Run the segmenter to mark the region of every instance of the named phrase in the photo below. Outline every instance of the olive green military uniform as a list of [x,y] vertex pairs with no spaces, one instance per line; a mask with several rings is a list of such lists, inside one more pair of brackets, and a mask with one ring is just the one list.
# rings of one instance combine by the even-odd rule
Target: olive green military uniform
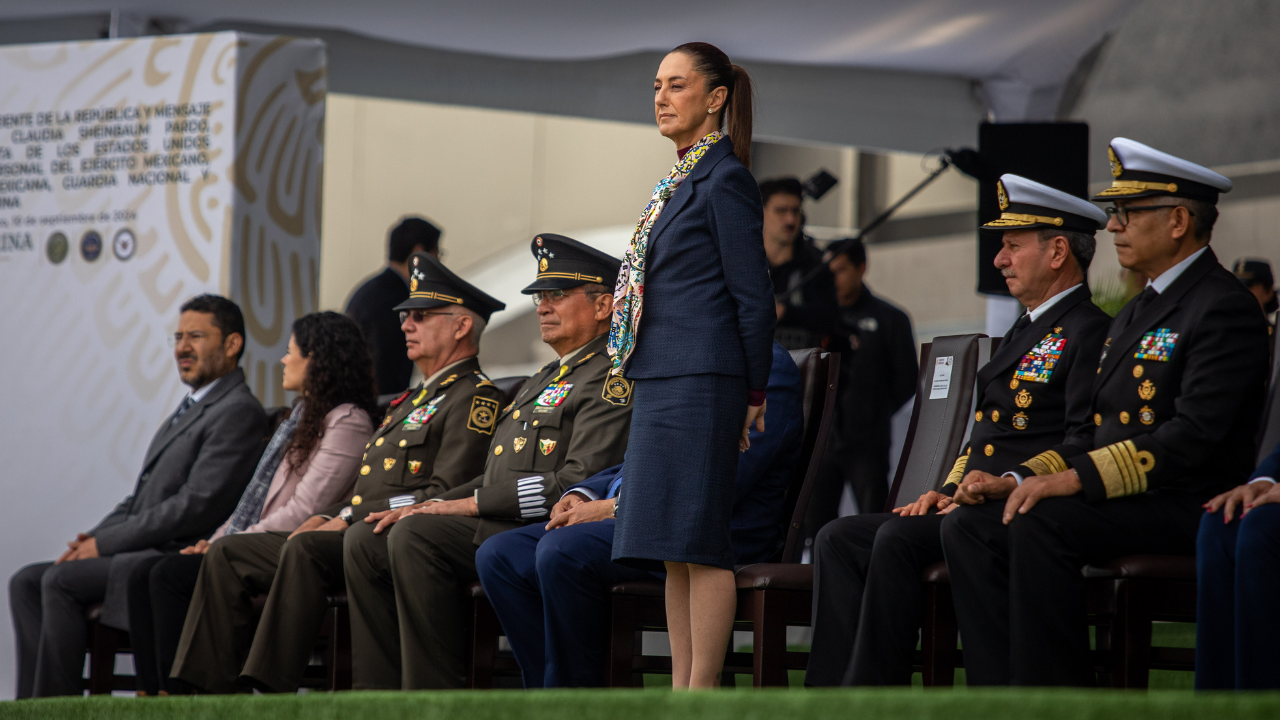
[[[287,533],[244,533],[222,538],[212,545],[203,563],[171,675],[209,692],[233,692],[242,673],[253,683],[279,692],[298,688],[330,596],[343,589],[342,538],[346,531],[304,532],[290,540]],[[406,392],[395,401],[368,444],[350,502],[355,522],[369,513],[412,504],[461,485],[481,471],[504,396],[482,372],[474,356],[442,370],[422,386]],[[269,592],[268,600],[255,634],[251,596]],[[319,513],[326,516],[337,515],[347,500]]]
[[503,409],[482,475],[436,498],[442,500],[476,497],[480,516],[408,515],[377,536],[371,523],[357,523],[346,533],[344,554],[352,628],[354,688],[459,688],[465,684],[466,602],[463,592],[477,577],[474,558],[478,545],[493,534],[531,522],[547,522],[550,510],[568,487],[623,460],[630,426],[630,383],[606,377],[610,365],[603,334],[561,362],[550,364],[525,383],[514,402]]

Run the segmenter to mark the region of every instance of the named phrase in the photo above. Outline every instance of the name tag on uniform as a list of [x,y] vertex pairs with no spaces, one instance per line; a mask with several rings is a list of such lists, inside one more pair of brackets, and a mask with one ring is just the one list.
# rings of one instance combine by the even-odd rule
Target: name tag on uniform
[[549,384],[535,400],[535,405],[541,407],[558,407],[563,401],[572,388],[573,384],[564,381],[560,381]]
[[1042,383],[1049,382],[1052,373],[1064,350],[1067,341],[1059,333],[1055,332],[1048,335],[1023,356],[1014,375],[1014,379]]
[[1179,334],[1168,328],[1161,328],[1145,333],[1141,339],[1139,347],[1133,358],[1140,360],[1167,362],[1175,347]]

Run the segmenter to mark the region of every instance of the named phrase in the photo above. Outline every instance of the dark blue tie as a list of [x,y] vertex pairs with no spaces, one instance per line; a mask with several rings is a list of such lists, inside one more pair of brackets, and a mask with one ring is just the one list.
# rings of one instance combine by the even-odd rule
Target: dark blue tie
[[183,400],[178,409],[170,423],[175,425],[178,420],[195,402],[189,394]]

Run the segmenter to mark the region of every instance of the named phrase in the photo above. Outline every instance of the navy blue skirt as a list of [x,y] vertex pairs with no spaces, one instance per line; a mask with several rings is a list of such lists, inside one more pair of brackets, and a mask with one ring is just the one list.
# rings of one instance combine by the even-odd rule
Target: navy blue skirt
[[676,377],[634,380],[632,396],[633,409],[613,546],[613,561],[641,569],[663,571],[665,562],[679,562],[733,569],[730,524],[734,501],[741,429],[746,415],[748,389],[744,378],[709,374]]

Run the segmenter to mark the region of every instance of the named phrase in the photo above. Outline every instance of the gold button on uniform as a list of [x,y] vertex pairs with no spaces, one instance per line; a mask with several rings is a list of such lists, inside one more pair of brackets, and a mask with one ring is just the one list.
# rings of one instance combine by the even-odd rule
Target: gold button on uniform
[[983,418],[983,412],[980,410],[975,413],[975,421],[977,422],[981,422]]
[[407,440],[403,439],[399,441],[398,446],[402,448],[407,446]]
[[351,500],[351,505],[358,505],[362,503],[362,497],[359,495],[354,495]]
[[1130,414],[1126,411],[1122,411],[1119,415],[1120,422],[1123,424],[1128,424],[1130,420]]
[[991,413],[991,422],[998,422],[1000,415],[998,410],[993,410]]
[[1102,415],[1098,414],[1095,413],[1094,418],[1095,425],[1100,426],[1102,423]]
[[517,410],[513,412],[512,418],[518,420],[521,414],[520,410]]
[[380,437],[375,441],[375,446],[381,447],[384,443],[386,438]]
[[1132,373],[1134,378],[1141,378],[1144,372],[1144,368],[1140,363],[1134,366]]
[[532,423],[532,425],[536,427],[537,426],[539,425],[539,421],[538,420],[534,420]]
[[360,471],[361,475],[368,475],[371,471],[371,467],[368,465],[364,465]]
[[984,449],[985,456],[992,456],[994,452],[994,448],[992,444],[987,444]]
[[1009,384],[1010,389],[1016,389],[1019,385],[1019,380],[1016,378],[1012,378]]
[[497,456],[502,454],[503,452],[503,447],[500,445],[494,449],[494,455]]

